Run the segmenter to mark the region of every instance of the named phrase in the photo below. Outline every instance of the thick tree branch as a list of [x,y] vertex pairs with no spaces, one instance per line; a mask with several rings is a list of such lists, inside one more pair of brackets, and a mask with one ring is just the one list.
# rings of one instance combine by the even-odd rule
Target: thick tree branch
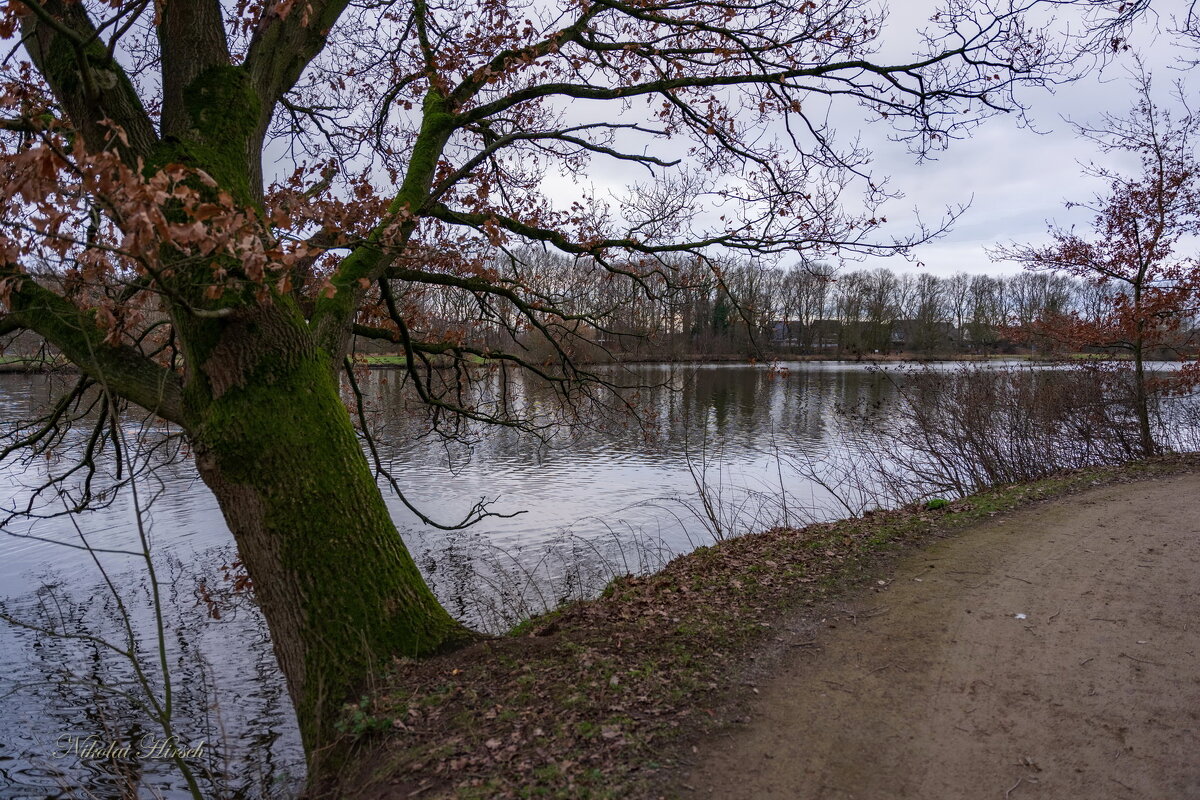
[[[81,133],[89,150],[95,154],[111,147],[119,152],[128,165],[135,166],[139,158],[147,160],[157,139],[150,119],[129,77],[98,38],[98,32],[89,17],[83,3],[58,0],[30,0],[24,5],[32,12],[22,17],[22,30],[26,47],[34,64],[61,103],[73,128]],[[120,128],[120,136],[113,128]]]
[[292,88],[308,65],[324,48],[329,31],[349,4],[347,0],[316,0],[303,4],[274,2],[264,13],[264,17],[251,41],[244,64],[265,103],[272,106],[281,96]]
[[[261,101],[260,116],[256,136],[252,137],[252,143],[262,144],[277,104],[284,95],[292,89],[310,63],[325,47],[328,34],[349,4],[348,0],[314,0],[296,3],[271,1],[252,39],[243,65],[251,77],[251,82]],[[261,163],[255,160],[252,184],[260,194],[263,183]]]
[[356,323],[353,327],[353,333],[357,336],[370,339],[394,342],[399,342],[401,338],[398,332]]
[[161,129],[163,135],[184,138],[192,123],[185,107],[185,89],[202,73],[214,67],[228,66],[231,62],[219,0],[171,0],[162,7],[161,20],[157,28],[161,52],[163,85]]
[[[458,126],[457,119],[448,109],[448,102],[444,95],[431,89],[424,100],[422,123],[404,178],[384,217],[365,241],[344,259],[330,279],[334,292],[317,300],[311,320],[319,342],[340,360],[364,289],[382,276],[396,254],[403,251],[415,227],[417,211],[426,203],[438,163],[450,136]],[[382,245],[386,236],[390,241],[386,252]]]
[[9,271],[5,278],[11,284],[8,299],[9,313],[2,317],[4,326],[31,330],[41,335],[96,382],[106,385],[116,394],[171,422],[184,425],[181,382],[173,372],[154,363],[133,348],[122,345],[114,346],[105,342],[105,332],[97,325],[93,314],[79,309],[63,297],[36,283],[30,276]]

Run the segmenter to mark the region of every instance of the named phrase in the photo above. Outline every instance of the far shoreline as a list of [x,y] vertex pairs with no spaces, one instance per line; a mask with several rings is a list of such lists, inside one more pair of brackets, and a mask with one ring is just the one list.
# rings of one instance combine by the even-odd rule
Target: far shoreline
[[[757,356],[724,353],[712,354],[699,353],[674,355],[629,355],[602,361],[577,361],[578,366],[647,365],[699,365],[714,364],[771,366],[796,363],[895,364],[982,363],[1013,361],[1036,363],[1075,363],[1085,361],[1132,362],[1127,356],[1089,353],[1065,353],[1048,355],[1037,353],[985,354],[948,353],[928,355],[901,353],[844,354],[840,355],[767,353]],[[64,360],[17,357],[0,358],[0,374],[43,374],[56,373],[75,374],[80,372],[75,365]],[[355,363],[373,371],[392,371],[406,369],[405,356],[394,354],[368,354],[358,353]],[[1188,359],[1176,358],[1161,363],[1181,363]],[[489,363],[484,359],[478,359],[478,365]]]
[[[999,354],[938,354],[929,356],[905,353],[857,355],[785,354],[769,353],[757,356],[738,354],[691,354],[668,356],[629,356],[600,361],[576,361],[579,366],[640,365],[674,365],[739,364],[749,366],[759,365],[766,366],[796,363],[834,363],[857,364],[892,363],[930,364],[943,363],[987,363],[1009,361],[1027,361],[1033,363],[1065,363],[1086,361],[1131,362],[1129,357],[1086,353],[1068,353],[1048,355],[1025,353]],[[358,363],[372,370],[400,370],[406,367],[404,356],[385,354],[359,354]],[[482,359],[477,363],[481,365],[488,362]],[[1185,359],[1174,359],[1179,363]]]

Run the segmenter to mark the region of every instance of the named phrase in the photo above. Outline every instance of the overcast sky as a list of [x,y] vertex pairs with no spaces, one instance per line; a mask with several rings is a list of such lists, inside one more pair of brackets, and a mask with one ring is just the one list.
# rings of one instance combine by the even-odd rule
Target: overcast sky
[[[1104,191],[1104,184],[1082,173],[1081,162],[1094,161],[1108,167],[1137,169],[1136,158],[1101,154],[1094,143],[1081,137],[1064,118],[1087,124],[1100,124],[1102,114],[1126,115],[1137,98],[1131,76],[1136,62],[1127,56],[1076,81],[1049,89],[1024,89],[1018,95],[1028,107],[1032,128],[1022,127],[1015,114],[989,118],[967,138],[955,142],[920,165],[904,145],[887,140],[894,129],[874,115],[868,124],[865,109],[842,102],[833,103],[828,116],[842,147],[856,136],[875,154],[869,170],[876,179],[887,177],[889,188],[905,195],[884,208],[890,227],[883,233],[902,237],[915,231],[916,212],[929,226],[936,226],[951,205],[971,204],[947,235],[915,250],[913,263],[898,257],[874,257],[842,264],[847,269],[885,266],[899,272],[923,269],[942,277],[958,271],[999,274],[1019,271],[1012,263],[992,262],[984,248],[1003,244],[1046,242],[1049,221],[1086,230],[1091,215],[1082,209],[1065,209],[1066,201],[1087,202]],[[1200,81],[1179,66],[1181,57],[1198,54],[1180,47],[1170,32],[1173,18],[1181,18],[1187,0],[1155,0],[1153,11],[1132,32],[1131,45],[1153,77],[1156,103],[1171,107],[1173,83],[1182,80],[1189,84],[1186,95],[1200,100]],[[626,194],[630,182],[648,179],[639,166],[593,158],[593,169],[578,179],[551,174],[546,186],[553,197],[564,203],[578,198],[581,190],[601,200]],[[934,3],[927,0],[893,0],[877,61],[904,62],[918,41],[915,31],[926,26]],[[596,113],[613,114],[610,103],[598,112],[585,102],[576,102],[580,122]],[[1066,16],[1077,10],[1070,6],[1060,12]],[[784,258],[785,267],[796,260]]]
[[[892,204],[892,218],[901,219],[916,206],[926,220],[936,220],[948,204],[971,201],[971,206],[947,236],[915,252],[925,269],[942,276],[958,271],[999,273],[1016,271],[1012,264],[991,262],[983,248],[1001,243],[1045,241],[1048,221],[1086,226],[1091,216],[1084,211],[1064,209],[1066,200],[1087,201],[1105,187],[1081,173],[1080,163],[1093,160],[1108,166],[1121,166],[1113,157],[1100,154],[1093,142],[1080,138],[1062,116],[1084,123],[1097,123],[1102,113],[1125,114],[1136,100],[1129,76],[1130,60],[1115,62],[1103,71],[1057,89],[1054,94],[1032,90],[1024,94],[1040,134],[1018,127],[1011,118],[991,118],[968,140],[954,142],[936,161],[917,165],[901,146],[886,142],[886,132],[877,126],[866,126],[861,131],[875,152],[875,166],[878,172],[891,175],[895,188],[905,191],[905,198]],[[1141,54],[1154,79],[1155,100],[1170,107],[1172,83],[1182,79],[1188,84],[1188,96],[1197,98],[1200,82],[1178,67],[1178,58],[1186,52],[1174,47],[1167,31],[1173,4],[1158,3],[1157,32],[1154,19],[1145,20],[1135,32],[1134,49]],[[917,267],[894,258],[868,260],[864,266],[887,266],[899,272]]]

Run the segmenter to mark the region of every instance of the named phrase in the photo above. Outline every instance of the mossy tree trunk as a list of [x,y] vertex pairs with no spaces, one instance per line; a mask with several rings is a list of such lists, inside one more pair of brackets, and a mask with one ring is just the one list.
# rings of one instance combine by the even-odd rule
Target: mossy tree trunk
[[470,634],[444,611],[426,585],[399,536],[356,437],[326,355],[314,346],[301,321],[282,304],[224,321],[220,341],[210,355],[184,404],[200,474],[217,498],[254,586],[297,712],[303,738],[310,752],[328,741],[339,705],[360,690],[367,676],[387,664],[393,655],[422,656],[465,640]]
[[[242,297],[224,298],[226,316],[199,318],[180,308],[172,316],[189,365],[183,391],[183,421],[194,446],[199,473],[214,493],[236,541],[272,635],[274,647],[296,709],[304,744],[314,768],[322,748],[331,741],[338,712],[392,656],[423,656],[467,641],[472,634],[443,609],[424,581],[400,537],[358,441],[336,380],[343,353],[327,343],[344,345],[347,337],[332,337],[306,319],[293,296],[270,290],[264,297],[251,286]],[[158,158],[203,169],[243,203],[255,204],[255,172],[245,155],[255,151],[259,102],[247,73],[237,67],[217,66],[203,71],[182,90],[185,119],[176,136],[160,145]],[[183,270],[179,292],[199,306],[205,276],[188,277]]]

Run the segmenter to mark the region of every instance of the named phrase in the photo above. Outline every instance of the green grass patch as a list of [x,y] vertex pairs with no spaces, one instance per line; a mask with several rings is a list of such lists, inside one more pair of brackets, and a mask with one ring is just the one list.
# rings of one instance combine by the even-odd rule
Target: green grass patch
[[[403,355],[369,354],[360,354],[359,358],[369,366],[377,367],[398,368],[406,366],[408,359]],[[490,360],[473,354],[467,354],[462,357],[462,361],[469,364],[485,364]]]

